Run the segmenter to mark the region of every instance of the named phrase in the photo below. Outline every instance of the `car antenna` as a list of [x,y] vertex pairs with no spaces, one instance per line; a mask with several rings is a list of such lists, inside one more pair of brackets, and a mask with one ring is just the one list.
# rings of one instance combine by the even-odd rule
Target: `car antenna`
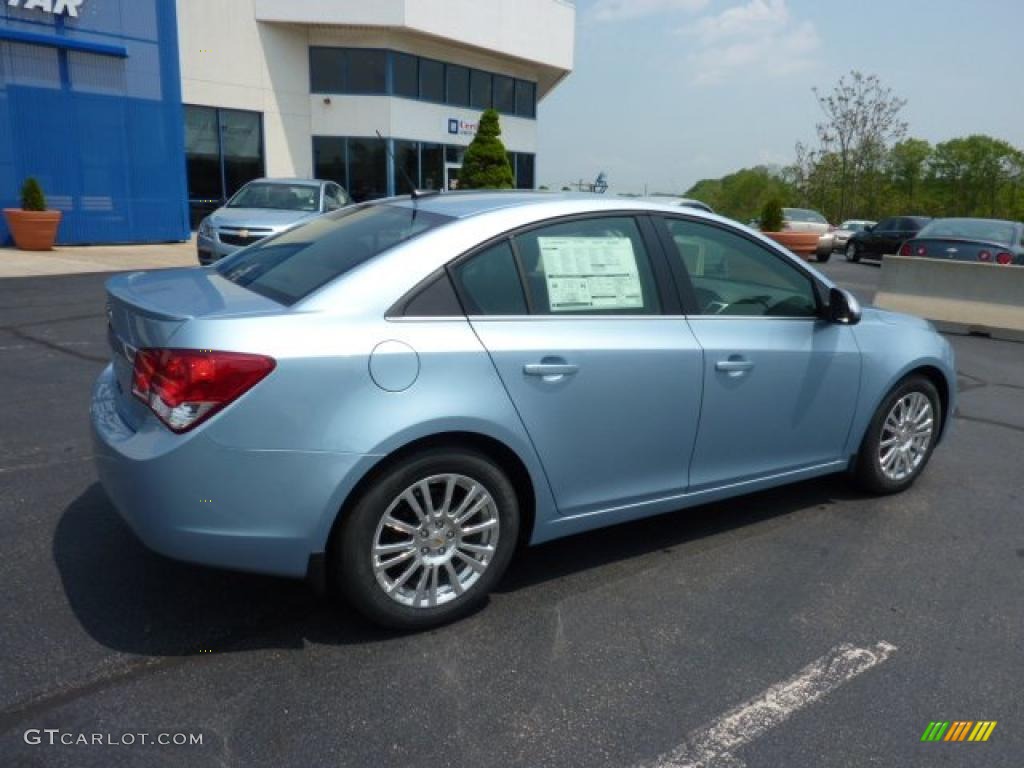
[[414,203],[419,197],[439,194],[440,190],[433,190],[425,191],[419,190],[405,169],[398,164],[390,146],[384,138],[379,130],[375,130],[377,137],[385,143],[385,148],[391,160],[394,167],[398,169],[411,191],[410,196]]

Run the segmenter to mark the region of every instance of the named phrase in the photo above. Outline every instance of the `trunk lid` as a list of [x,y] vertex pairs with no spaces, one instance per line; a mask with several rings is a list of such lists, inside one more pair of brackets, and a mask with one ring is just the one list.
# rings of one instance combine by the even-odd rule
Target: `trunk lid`
[[[915,238],[907,242],[910,248],[910,255],[938,259],[943,259],[975,262],[984,260],[979,258],[982,252],[986,252],[990,255],[987,261],[994,263],[998,253],[1011,253],[1016,257],[1011,247],[1005,244],[952,238]],[[925,252],[919,252],[921,248]]]
[[150,347],[171,347],[174,334],[188,321],[200,317],[228,317],[278,312],[283,309],[282,305],[225,279],[213,269],[189,268],[125,274],[113,277],[106,283],[107,299],[108,339],[118,386],[118,411],[129,426],[135,430],[149,412],[146,406],[132,396],[131,388],[135,354],[138,349]]

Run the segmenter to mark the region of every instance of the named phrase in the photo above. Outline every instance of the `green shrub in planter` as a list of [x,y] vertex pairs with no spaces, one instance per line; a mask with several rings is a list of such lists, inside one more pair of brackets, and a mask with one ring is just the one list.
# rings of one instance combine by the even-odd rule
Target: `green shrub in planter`
[[766,203],[762,209],[760,221],[761,230],[765,232],[781,232],[784,224],[784,216],[781,204],[778,200],[773,198]]
[[21,191],[21,204],[22,210],[29,211],[46,211],[46,200],[42,189],[38,181],[33,177],[28,177],[23,184]]

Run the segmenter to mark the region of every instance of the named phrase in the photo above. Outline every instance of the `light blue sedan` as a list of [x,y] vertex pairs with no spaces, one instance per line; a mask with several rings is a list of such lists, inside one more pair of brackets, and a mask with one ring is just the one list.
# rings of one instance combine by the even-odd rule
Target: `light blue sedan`
[[121,275],[107,282],[112,362],[96,382],[92,411],[98,471],[109,496],[142,540],[164,555],[203,564],[312,579],[339,591],[372,620],[395,627],[420,628],[452,620],[481,605],[503,574],[518,543],[533,543],[818,476],[848,471],[870,492],[902,492],[922,473],[955,408],[956,378],[951,346],[924,320],[860,307],[852,296],[766,238],[726,219],[691,209],[626,200],[527,193],[460,193],[399,198],[346,208],[265,240],[210,267]]

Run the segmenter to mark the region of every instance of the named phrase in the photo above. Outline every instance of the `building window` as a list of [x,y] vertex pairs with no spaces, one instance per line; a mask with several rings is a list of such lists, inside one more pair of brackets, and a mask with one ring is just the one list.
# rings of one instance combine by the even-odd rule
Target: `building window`
[[427,101],[444,102],[445,98],[445,80],[444,65],[440,62],[427,59],[420,59],[420,98]]
[[513,169],[515,176],[516,187],[519,189],[535,189],[535,155],[528,153],[515,153],[515,162]]
[[419,98],[419,61],[417,57],[409,54],[394,52],[392,56],[392,87],[395,95],[414,99]]
[[409,179],[416,188],[420,188],[419,173],[419,143],[410,141],[396,140],[393,142],[394,164],[393,190],[396,195],[410,194],[413,190],[409,186]]
[[492,74],[475,69],[471,71],[470,80],[470,106],[473,108],[483,110],[491,107],[492,95]]
[[383,94],[387,92],[387,81],[386,77],[387,63],[387,52],[382,50],[364,49],[348,49],[348,75],[345,92],[356,94]]
[[446,103],[456,106],[469,106],[469,68],[448,64],[446,68]]
[[246,183],[265,174],[265,164],[261,113],[185,105],[185,147],[188,182],[188,193],[193,225],[197,224],[200,218],[221,205]]
[[502,113],[511,114],[515,114],[515,82],[514,78],[499,75],[495,75],[493,79],[493,105],[496,110]]
[[346,50],[338,48],[325,48],[315,47],[310,49],[310,73],[311,89],[313,93],[343,93],[345,89],[345,72],[347,61]]
[[313,137],[314,173],[316,177],[335,181],[344,187],[353,201],[361,202],[388,196],[387,154],[385,140],[374,138],[318,137]]
[[224,169],[225,191],[224,197],[229,198],[248,182],[263,175],[264,171],[262,144],[261,115],[257,113],[232,110],[220,110],[222,156]]
[[520,117],[535,118],[535,84],[533,83],[521,80],[516,80],[515,94],[515,114]]
[[537,92],[535,83],[464,66],[434,60],[396,51],[358,48],[312,47],[310,51],[310,80],[312,93],[391,95],[480,110],[492,107],[503,114],[535,119]]
[[346,147],[346,139],[339,137],[313,137],[314,173],[316,178],[334,181],[348,191],[348,177]]
[[445,146],[440,144],[423,143],[420,150],[421,170],[420,189],[429,190],[437,190],[442,188],[444,180],[445,160]]

